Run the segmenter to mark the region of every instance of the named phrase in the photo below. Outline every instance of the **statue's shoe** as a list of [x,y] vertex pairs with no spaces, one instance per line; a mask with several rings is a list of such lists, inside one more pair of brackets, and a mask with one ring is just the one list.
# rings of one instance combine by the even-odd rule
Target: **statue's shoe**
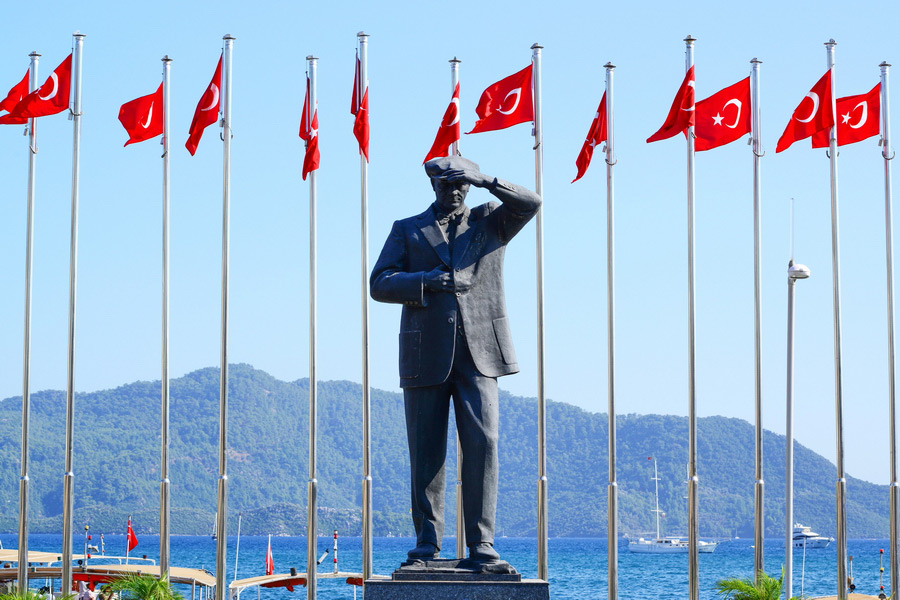
[[469,560],[484,562],[498,561],[500,557],[496,550],[495,551],[491,543],[480,543],[469,546]]
[[439,558],[439,548],[432,544],[427,542],[423,542],[408,552],[408,556],[410,559],[429,560]]

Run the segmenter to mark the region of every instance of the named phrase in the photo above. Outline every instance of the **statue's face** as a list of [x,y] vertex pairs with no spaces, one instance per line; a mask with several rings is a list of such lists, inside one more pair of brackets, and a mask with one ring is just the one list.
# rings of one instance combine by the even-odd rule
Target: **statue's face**
[[432,179],[432,184],[435,191],[437,204],[447,213],[452,212],[461,206],[465,199],[469,188],[469,183],[465,182],[459,182],[453,183],[438,179]]

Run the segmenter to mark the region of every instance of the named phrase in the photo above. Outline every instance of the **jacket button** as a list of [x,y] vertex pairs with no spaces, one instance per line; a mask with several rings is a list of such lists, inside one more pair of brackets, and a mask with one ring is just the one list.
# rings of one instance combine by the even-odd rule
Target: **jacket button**
[[452,324],[453,322],[453,318],[451,317],[449,318],[448,318],[447,322]]
[[455,294],[458,298],[459,296],[460,298],[461,294],[460,292],[456,292]]

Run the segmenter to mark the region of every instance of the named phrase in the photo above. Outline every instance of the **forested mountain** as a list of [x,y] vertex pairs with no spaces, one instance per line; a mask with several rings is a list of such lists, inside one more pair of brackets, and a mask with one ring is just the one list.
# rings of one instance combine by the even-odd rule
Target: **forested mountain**
[[[235,532],[238,512],[243,513],[243,532],[250,534],[304,534],[308,470],[309,380],[283,382],[245,364],[229,367],[228,482],[229,532]],[[128,515],[133,515],[136,531],[159,531],[160,382],[137,382],[114,389],[77,395],[75,431],[75,526],[91,525],[93,531],[122,532]],[[209,367],[171,381],[170,471],[173,533],[209,534],[214,520],[218,471],[219,370]],[[607,415],[588,412],[564,402],[547,403],[550,530],[552,536],[606,536]],[[629,534],[654,532],[652,455],[658,459],[664,530],[671,535],[686,533],[687,418],[661,415],[628,415],[617,418],[620,531]],[[357,536],[360,531],[362,462],[361,385],[343,380],[319,382],[318,453],[320,528]],[[699,418],[700,536],[750,535],[753,527],[753,426],[743,420],[720,417]],[[500,474],[497,535],[530,536],[536,532],[537,448],[537,400],[501,393]],[[372,462],[376,535],[411,535],[405,425],[401,394],[372,390]],[[32,533],[61,531],[65,393],[46,391],[32,394],[30,460],[30,526]],[[795,519],[832,536],[835,526],[834,465],[797,443],[795,451]],[[21,426],[21,398],[0,400],[0,531],[14,531],[17,524]],[[888,488],[848,478],[848,529],[851,537],[888,537]],[[764,439],[767,535],[780,535],[784,522],[784,437],[766,431]],[[452,443],[448,465],[448,512],[453,513],[455,452]],[[454,531],[453,514],[448,514],[447,533]]]

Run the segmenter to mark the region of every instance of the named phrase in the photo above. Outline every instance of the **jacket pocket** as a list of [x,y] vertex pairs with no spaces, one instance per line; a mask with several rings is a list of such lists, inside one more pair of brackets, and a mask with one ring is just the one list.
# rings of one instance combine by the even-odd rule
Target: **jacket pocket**
[[511,334],[507,317],[502,317],[493,320],[493,326],[494,332],[504,364],[511,365],[517,362],[515,351],[513,346]]
[[419,376],[420,365],[421,331],[406,331],[400,333],[399,344],[400,359],[399,360],[399,369],[401,379],[415,378]]

